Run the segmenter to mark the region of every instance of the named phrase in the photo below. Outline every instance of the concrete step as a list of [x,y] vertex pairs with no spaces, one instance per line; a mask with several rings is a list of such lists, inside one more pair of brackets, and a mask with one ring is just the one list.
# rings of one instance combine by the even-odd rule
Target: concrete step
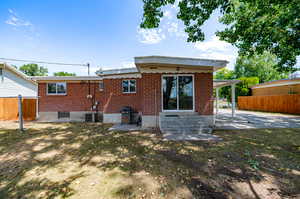
[[160,130],[161,128],[162,133],[167,134],[181,135],[184,134],[197,134],[202,133],[206,134],[212,132],[212,130],[209,126],[209,125],[202,116],[195,114],[181,114],[177,115],[175,114],[171,116],[161,114],[159,118]]
[[174,125],[179,124],[177,125],[186,124],[191,124],[202,125],[206,125],[207,123],[208,122],[198,121],[187,121],[189,120],[185,121],[179,120],[177,121],[161,121],[159,122],[163,125]]

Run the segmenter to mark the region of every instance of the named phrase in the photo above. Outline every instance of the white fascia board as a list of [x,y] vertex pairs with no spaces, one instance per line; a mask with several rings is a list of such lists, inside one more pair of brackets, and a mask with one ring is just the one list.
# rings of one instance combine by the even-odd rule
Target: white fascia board
[[224,67],[228,64],[228,61],[224,60],[203,59],[198,58],[194,58],[174,57],[154,56],[147,56],[143,57],[135,57],[135,63],[136,65],[143,64],[164,64],[177,65],[198,66],[198,67],[205,66],[209,66],[213,67],[214,71]]
[[104,78],[97,76],[33,76],[32,79],[38,81],[100,81]]
[[105,79],[117,79],[132,78],[140,78],[142,77],[140,73],[128,73],[126,74],[122,74],[108,75],[102,76],[104,80]]

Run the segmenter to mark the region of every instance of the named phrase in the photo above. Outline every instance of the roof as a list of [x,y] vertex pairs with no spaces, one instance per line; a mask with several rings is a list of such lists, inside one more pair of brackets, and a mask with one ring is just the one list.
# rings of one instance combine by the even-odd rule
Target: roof
[[136,73],[140,72],[136,69],[138,68],[121,68],[119,69],[102,70],[99,70],[95,73],[98,75],[112,75],[123,74]]
[[162,56],[141,56],[139,57],[135,57],[135,63],[139,70],[139,65],[151,64],[170,65],[193,66],[198,68],[201,67],[210,67],[215,71],[220,69],[226,66],[229,62],[225,60],[208,59],[196,58],[180,57]]
[[220,80],[217,79],[213,80],[213,87],[216,88],[220,88],[226,86],[228,86],[239,83],[240,82],[242,81],[238,80]]
[[28,76],[20,71],[14,67],[9,65],[6,63],[0,63],[0,68],[5,68],[3,69],[8,70],[16,75],[21,78],[27,81],[32,83],[33,84],[37,84],[36,82],[32,80],[30,76]]
[[291,79],[286,79],[276,80],[272,81],[259,84],[255,85],[250,88],[254,89],[258,88],[275,87],[280,86],[291,85],[300,84],[300,78],[295,78]]
[[90,81],[101,80],[104,78],[97,76],[33,76],[32,79],[38,81]]

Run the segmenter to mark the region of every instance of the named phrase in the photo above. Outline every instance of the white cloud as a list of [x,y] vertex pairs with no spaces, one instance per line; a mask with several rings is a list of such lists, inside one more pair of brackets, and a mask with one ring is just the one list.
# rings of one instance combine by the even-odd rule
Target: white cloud
[[205,51],[216,50],[221,51],[225,51],[233,46],[230,44],[224,41],[218,40],[220,39],[216,36],[213,36],[210,40],[201,42],[196,42],[195,44],[195,48],[199,50]]
[[150,44],[156,44],[165,39],[165,33],[163,33],[162,29],[143,29],[139,28],[137,32],[138,32],[138,36],[139,40],[141,43]]
[[186,38],[187,36],[187,35],[184,31],[182,27],[179,27],[179,23],[177,22],[170,22],[166,24],[168,25],[167,26],[166,28],[169,34],[172,35],[177,36],[175,37],[181,38],[179,37]]
[[201,42],[196,42],[194,45],[195,48],[200,51],[200,53],[199,57],[203,58],[214,59],[218,59],[225,60],[229,61],[229,67],[232,68],[235,62],[236,58],[238,54],[237,49],[230,44],[224,41],[219,40],[218,36],[214,36],[209,39],[209,40]]
[[17,13],[11,9],[8,9],[9,14],[10,13],[9,17],[5,22],[6,24],[11,25],[15,27],[29,27],[33,26],[32,23],[19,17]]
[[[178,11],[177,6],[168,6],[163,10],[164,14],[162,19],[161,20],[159,29],[144,29],[138,28],[137,31],[138,37],[140,42],[146,44],[155,44],[159,43],[168,37],[173,37],[177,38],[182,39],[187,37],[187,35],[184,31],[184,27],[179,21],[176,16],[176,15]],[[176,5],[177,5],[179,1],[176,1]]]

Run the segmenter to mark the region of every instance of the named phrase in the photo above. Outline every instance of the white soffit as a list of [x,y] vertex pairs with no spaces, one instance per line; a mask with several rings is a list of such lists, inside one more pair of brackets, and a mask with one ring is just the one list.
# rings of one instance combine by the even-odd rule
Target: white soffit
[[228,64],[228,61],[224,60],[203,59],[197,58],[176,57],[158,56],[143,56],[141,57],[135,57],[135,63],[138,68],[138,70],[140,65],[152,64],[169,65],[174,65],[191,66],[198,67],[196,68],[201,69],[201,67],[212,67],[213,71],[215,71],[224,67]]

